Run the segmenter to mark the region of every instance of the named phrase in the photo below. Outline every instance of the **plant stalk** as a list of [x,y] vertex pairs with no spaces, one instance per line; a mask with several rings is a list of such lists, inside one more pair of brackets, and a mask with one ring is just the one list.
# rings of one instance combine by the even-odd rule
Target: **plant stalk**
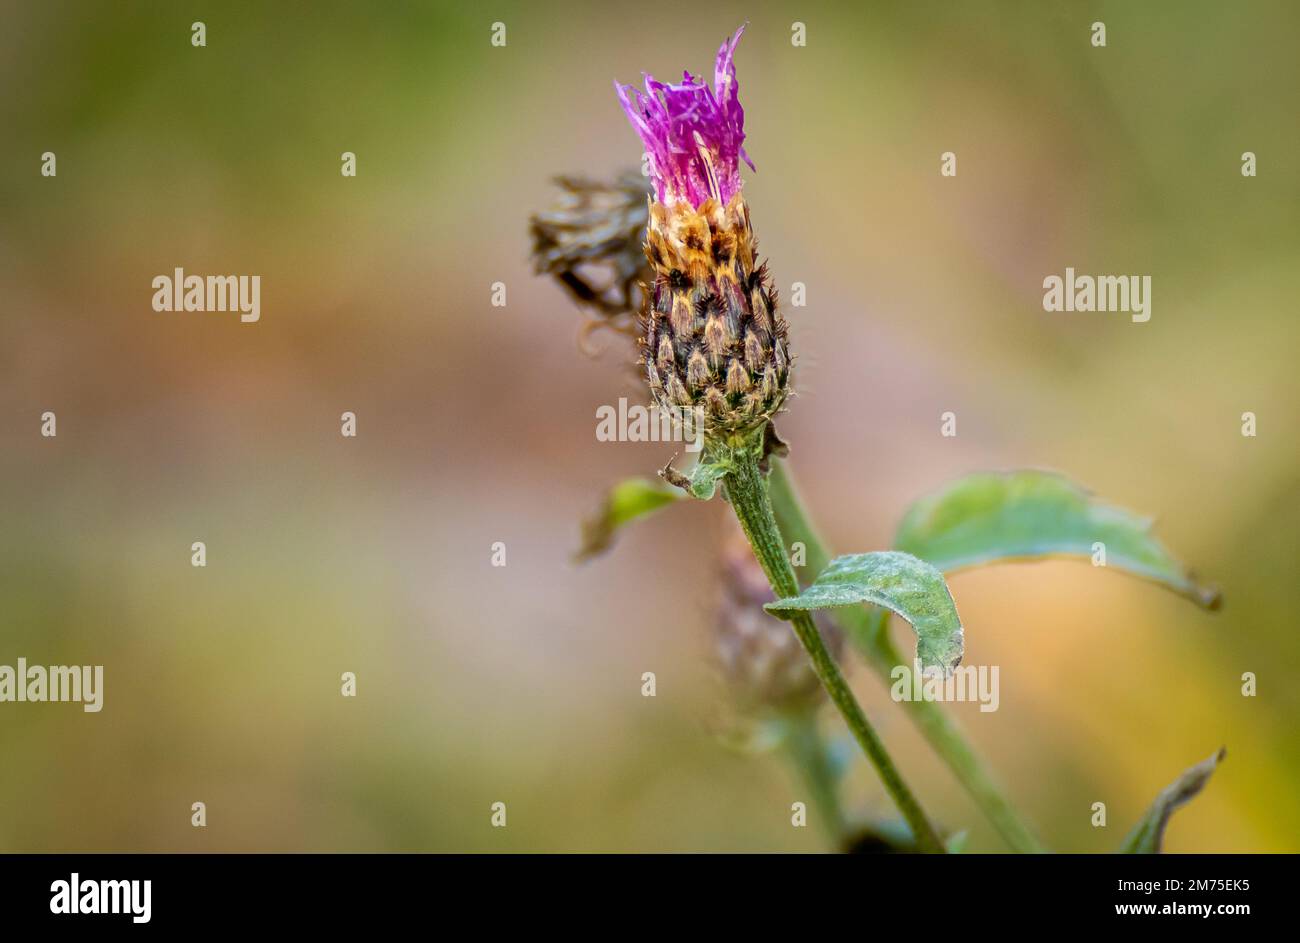
[[[1044,853],[1048,850],[1011,805],[998,785],[989,774],[961,731],[938,703],[911,699],[901,704],[924,736],[1010,847],[1020,853]],[[785,464],[773,456],[768,485],[771,501],[780,531],[791,543],[802,542],[805,548],[807,573],[820,573],[830,561],[830,553],[808,519]],[[886,685],[892,683],[891,672],[904,662],[888,635],[888,614],[881,610],[859,606],[834,609],[830,614]]]
[[[880,739],[870,724],[830,653],[823,642],[810,614],[806,612],[793,612],[789,621],[812,661],[816,674],[868,758],[875,767],[886,789],[907,822],[921,852],[944,853],[944,846],[913,794],[904,782]],[[758,465],[758,457],[752,445],[742,445],[730,453],[731,466],[725,478],[728,499],[778,599],[799,595],[798,582],[775,519],[766,483]]]

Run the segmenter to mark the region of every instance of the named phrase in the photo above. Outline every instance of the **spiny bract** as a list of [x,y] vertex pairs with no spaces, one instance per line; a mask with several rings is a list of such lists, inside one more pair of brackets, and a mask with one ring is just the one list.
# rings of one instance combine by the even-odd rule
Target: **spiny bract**
[[680,414],[683,410],[702,411],[706,435],[748,432],[765,424],[782,406],[788,390],[790,359],[786,344],[787,325],[777,310],[776,292],[769,285],[764,267],[755,268],[753,236],[746,204],[738,193],[725,208],[710,197],[697,210],[685,201],[669,207],[661,203],[652,204],[645,251],[656,277],[647,297],[640,341],[648,385],[659,407]]

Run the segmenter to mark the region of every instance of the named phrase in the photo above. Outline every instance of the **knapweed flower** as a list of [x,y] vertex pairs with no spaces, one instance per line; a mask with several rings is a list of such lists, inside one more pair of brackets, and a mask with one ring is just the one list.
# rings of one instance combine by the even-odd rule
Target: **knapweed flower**
[[752,169],[756,169],[744,149],[744,113],[739,103],[733,53],[743,33],[743,26],[718,50],[713,87],[685,71],[681,85],[665,84],[646,74],[644,94],[632,86],[616,85],[622,105],[653,161],[652,173],[659,202],[669,204],[688,199],[695,209],[712,196],[724,205],[741,189],[739,162],[742,158]]
[[717,53],[713,87],[686,72],[682,84],[670,85],[645,76],[645,93],[630,86],[616,86],[622,105],[650,156],[655,199],[651,202],[645,249],[655,279],[648,289],[639,342],[649,387],[660,408],[677,415],[703,416],[706,440],[753,433],[766,427],[787,397],[791,362],[786,343],[787,329],[764,268],[755,265],[756,245],[741,188],[740,161],[751,162],[744,150],[744,115],[739,103],[733,56],[743,27]]

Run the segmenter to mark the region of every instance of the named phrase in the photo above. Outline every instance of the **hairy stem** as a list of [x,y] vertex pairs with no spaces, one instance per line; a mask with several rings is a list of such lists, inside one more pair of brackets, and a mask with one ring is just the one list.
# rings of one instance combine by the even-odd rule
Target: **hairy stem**
[[[1048,850],[1010,804],[999,786],[990,776],[960,730],[938,703],[922,700],[902,701],[903,706],[928,741],[1010,847],[1020,853],[1042,853]],[[806,552],[806,571],[811,574],[819,573],[830,561],[830,554],[805,513],[788,470],[783,463],[773,458],[769,485],[771,500],[780,530],[791,542],[803,542]],[[881,610],[862,607],[847,607],[831,611],[831,615],[886,685],[891,683],[891,671],[905,662],[888,636],[888,614]]]
[[[886,789],[911,829],[920,850],[940,854],[945,849],[913,794],[903,781],[878,735],[870,724],[807,612],[794,612],[790,619],[792,627],[811,658],[816,674],[868,758],[876,769]],[[766,483],[758,466],[758,456],[750,445],[742,445],[730,454],[730,468],[725,477],[727,496],[778,599],[793,596],[799,593],[798,583],[776,523]]]

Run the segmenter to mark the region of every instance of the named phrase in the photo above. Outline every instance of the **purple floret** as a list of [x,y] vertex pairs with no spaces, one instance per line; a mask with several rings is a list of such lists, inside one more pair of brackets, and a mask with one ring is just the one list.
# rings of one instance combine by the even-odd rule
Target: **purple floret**
[[739,162],[742,158],[753,170],[754,166],[744,149],[743,110],[739,103],[733,56],[744,29],[743,25],[730,40],[724,41],[717,55],[713,88],[685,71],[682,84],[665,84],[645,74],[646,93],[628,85],[616,85],[620,102],[654,162],[651,171],[659,202],[670,204],[688,199],[696,209],[712,195],[708,165],[700,153],[701,146],[708,152],[721,202],[725,205],[741,187]]

